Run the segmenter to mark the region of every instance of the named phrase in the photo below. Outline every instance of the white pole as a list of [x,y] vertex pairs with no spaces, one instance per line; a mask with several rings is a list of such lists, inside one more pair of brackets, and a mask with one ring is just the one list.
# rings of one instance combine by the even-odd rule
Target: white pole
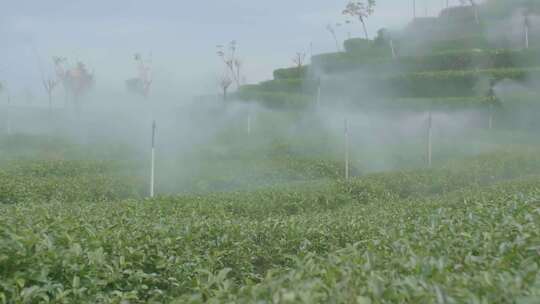
[[529,47],[529,26],[527,21],[526,20],[525,29],[525,48],[528,49]]
[[155,140],[156,128],[156,124],[155,119],[152,124],[152,137],[151,158],[151,165],[150,186],[150,197],[152,198],[154,197],[155,181]]
[[318,80],[317,95],[317,106],[320,107],[321,99],[321,79],[320,76]]
[[394,58],[395,60],[397,56],[396,53],[393,41],[394,40],[390,39],[390,45],[392,53],[393,60]]
[[490,104],[489,113],[489,119],[488,124],[490,131],[493,127],[494,113],[493,108],[493,104]]
[[9,93],[8,92],[7,101],[7,134],[8,136],[11,135],[12,130],[11,121],[11,113],[10,115],[11,102]]
[[432,113],[433,112],[429,111],[428,118],[427,137],[427,163],[428,167],[431,167],[432,165],[432,126],[433,122],[432,117]]
[[473,3],[473,7],[475,19],[477,25],[480,25],[480,21],[478,8],[475,3],[474,5]]
[[349,146],[349,130],[348,121],[349,120],[345,119],[344,124],[345,148],[345,177],[346,181],[348,181],[350,176],[349,161],[350,163]]
[[247,122],[247,132],[248,136],[251,135],[251,115],[252,114],[248,113]]

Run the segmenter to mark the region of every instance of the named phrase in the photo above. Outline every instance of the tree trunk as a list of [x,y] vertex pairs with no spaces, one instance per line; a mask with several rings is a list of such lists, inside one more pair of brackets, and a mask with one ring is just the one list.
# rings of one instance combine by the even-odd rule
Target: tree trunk
[[360,20],[362,24],[365,35],[366,40],[369,40],[369,36],[365,22],[363,18],[360,18]]
[[227,88],[223,88],[223,101],[225,101],[226,103],[227,99]]
[[49,110],[49,114],[52,114],[52,92],[49,91],[48,94]]
[[475,17],[475,21],[478,26],[480,23],[478,8],[475,3],[474,5],[473,3],[473,8]]
[[337,52],[341,52],[341,47],[340,49],[339,43],[337,37],[335,33],[332,33],[332,35],[334,39],[336,45],[337,51]]

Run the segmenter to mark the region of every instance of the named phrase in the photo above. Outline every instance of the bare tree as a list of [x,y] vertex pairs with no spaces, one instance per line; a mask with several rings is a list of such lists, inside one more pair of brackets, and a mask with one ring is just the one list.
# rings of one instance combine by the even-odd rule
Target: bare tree
[[227,96],[229,87],[231,86],[233,82],[231,78],[226,74],[222,76],[222,77],[219,84],[222,91],[224,101],[227,101]]
[[141,54],[137,53],[134,55],[134,59],[137,65],[138,72],[138,76],[134,78],[128,79],[126,83],[127,90],[133,93],[138,94],[144,97],[144,98],[148,98],[152,82],[153,82],[151,74],[151,59],[144,60]]
[[366,24],[366,19],[373,14],[375,5],[375,0],[367,0],[363,1],[350,1],[346,6],[342,13],[343,15],[358,18],[361,23],[362,24],[366,39],[369,39],[369,36]]
[[295,65],[297,66],[298,70],[301,70],[304,65],[306,57],[306,53],[304,52],[297,52],[293,58],[292,60]]
[[333,38],[335,42],[337,51],[340,52],[341,52],[341,48],[337,37],[336,31],[333,25],[329,24],[326,26],[326,30],[330,33]]
[[[42,84],[47,94],[49,107],[49,113],[52,113],[53,93],[58,84],[58,79],[57,81],[56,77],[50,75],[46,76],[45,75],[44,69],[39,55],[37,50],[34,48],[34,52],[37,60],[39,71],[40,71],[41,79]],[[52,60],[55,62],[57,61]]]
[[226,71],[229,75],[230,78],[236,85],[238,89],[241,86],[243,77],[241,76],[242,62],[237,56],[237,51],[238,49],[237,42],[233,40],[229,43],[227,47],[223,45],[217,45],[217,54],[222,60],[225,66]]
[[55,79],[51,78],[45,79],[43,77],[42,82],[43,85],[48,97],[49,109],[50,114],[52,111],[53,90],[57,87],[58,81]]
[[56,68],[56,73],[64,88],[67,96],[71,97],[72,101],[76,107],[79,107],[80,98],[92,88],[94,84],[94,77],[93,73],[90,73],[84,63],[80,61],[73,66],[69,66],[65,57],[52,57]]

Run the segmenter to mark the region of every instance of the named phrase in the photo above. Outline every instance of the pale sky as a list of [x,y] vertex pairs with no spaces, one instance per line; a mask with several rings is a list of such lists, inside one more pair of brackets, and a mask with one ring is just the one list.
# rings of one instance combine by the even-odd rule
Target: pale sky
[[[152,54],[156,86],[174,88],[187,94],[214,93],[217,89],[217,80],[223,69],[216,54],[216,45],[233,40],[238,41],[240,53],[245,67],[245,78],[251,83],[271,78],[273,68],[290,66],[292,56],[299,50],[309,52],[309,44],[313,44],[314,53],[335,51],[333,40],[325,28],[328,23],[344,22],[345,18],[340,14],[347,1],[343,0],[161,0],[147,1],[125,0],[6,0],[0,11],[0,35],[2,43],[0,50],[0,78],[14,91],[30,88],[36,94],[42,94],[39,81],[38,55],[46,72],[52,73],[51,57],[55,55],[65,56],[73,61],[82,60],[95,71],[99,87],[123,87],[124,80],[135,75],[135,66],[131,58],[134,53]],[[412,18],[411,0],[378,0],[375,13],[368,21],[369,34],[374,35],[379,28],[401,28]],[[417,0],[419,14],[436,15],[445,4],[447,0]],[[355,24],[339,30],[340,39],[346,38],[349,31],[354,37],[361,34],[361,25]]]

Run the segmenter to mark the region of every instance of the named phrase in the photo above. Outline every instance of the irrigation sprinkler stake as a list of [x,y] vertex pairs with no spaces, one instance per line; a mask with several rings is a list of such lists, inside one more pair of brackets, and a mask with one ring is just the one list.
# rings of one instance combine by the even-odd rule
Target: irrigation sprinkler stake
[[491,130],[493,129],[494,113],[493,105],[491,104],[490,103],[489,114],[489,119],[488,124],[489,130]]
[[249,137],[251,134],[251,115],[252,114],[248,113],[247,120],[247,133]]
[[397,55],[395,49],[394,44],[392,39],[390,39],[390,45],[393,59],[396,59],[397,57]]
[[8,93],[7,100],[7,112],[6,110],[7,117],[6,121],[7,127],[7,135],[10,136],[11,134],[12,129],[11,122],[11,115],[10,111],[11,107],[11,99],[9,94]]
[[349,149],[349,130],[348,121],[346,118],[344,121],[344,126],[345,146],[345,180],[348,181],[350,177],[350,173],[349,164],[350,160]]
[[527,21],[524,28],[525,34],[525,48],[528,49],[529,47],[529,26]]
[[429,111],[428,116],[427,136],[427,159],[426,159],[428,167],[431,167],[432,165],[432,126],[433,124],[432,113],[433,112]]
[[319,76],[318,80],[317,93],[317,106],[320,107],[321,99],[321,79]]
[[156,124],[155,119],[152,124],[152,128],[151,157],[151,164],[150,185],[150,197],[152,198],[154,197],[155,183],[155,142],[156,128]]

